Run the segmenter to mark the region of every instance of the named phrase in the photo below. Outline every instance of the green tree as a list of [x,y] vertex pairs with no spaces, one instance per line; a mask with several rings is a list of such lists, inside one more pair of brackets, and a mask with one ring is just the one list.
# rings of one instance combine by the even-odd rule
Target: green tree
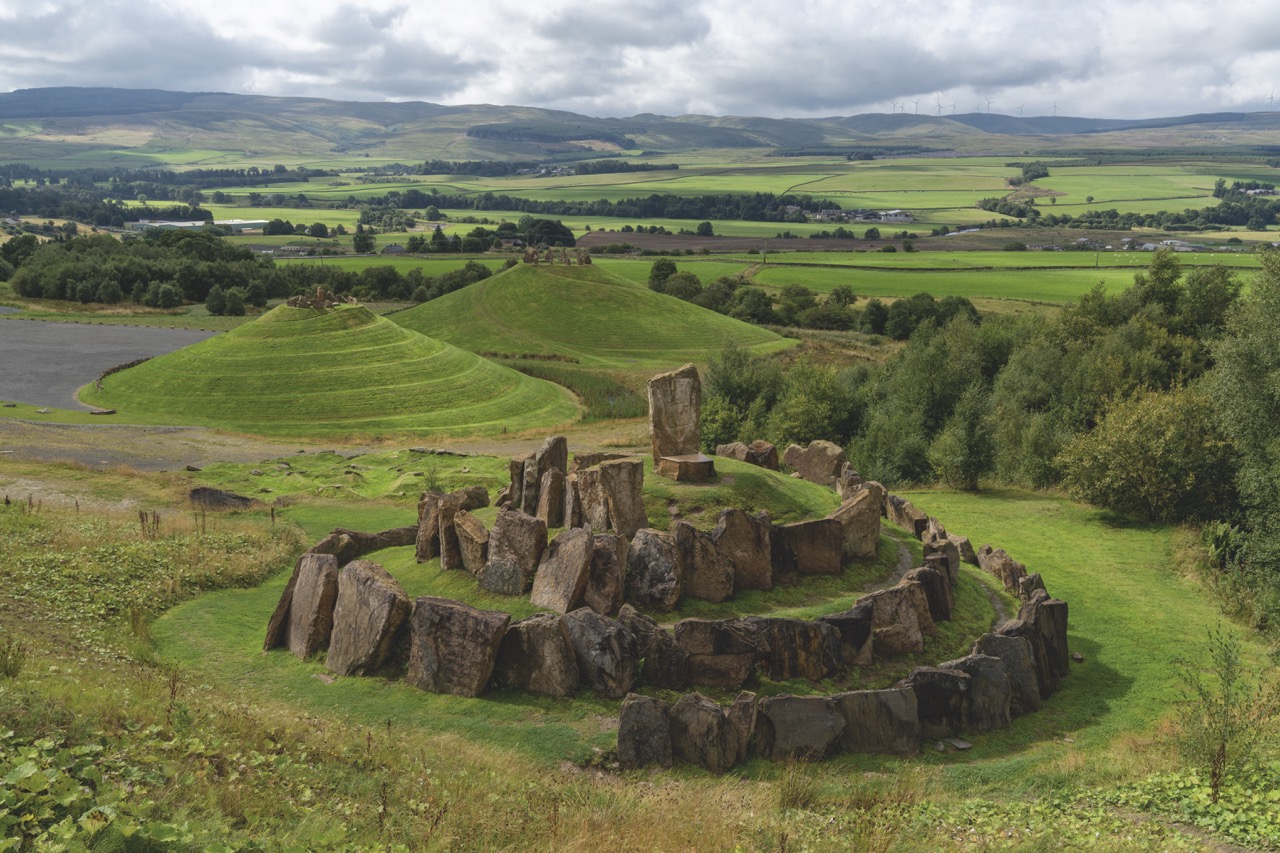
[[691,300],[701,294],[702,290],[701,282],[695,274],[685,271],[676,273],[668,278],[662,286],[662,291],[668,295],[687,301]]
[[318,238],[327,238],[329,235],[329,230],[326,224],[322,222],[315,222],[308,229],[308,234],[313,237]]
[[356,254],[369,254],[373,252],[376,244],[376,237],[367,233],[360,232],[353,236],[353,249]]
[[1198,391],[1183,388],[1166,392],[1141,390],[1108,406],[1094,431],[1077,436],[1058,456],[1065,486],[1073,496],[1113,510],[1134,514],[1151,521],[1167,522],[1195,518],[1208,518],[1234,503],[1231,478],[1234,459],[1231,445],[1223,435],[1207,399]]
[[864,239],[869,240],[878,240],[881,236],[880,230],[876,227],[869,227],[864,234]]
[[696,227],[695,232],[698,236],[709,237],[714,235],[713,224],[709,221],[701,221]]
[[219,316],[226,313],[226,294],[220,285],[214,285],[210,290],[205,301],[205,307],[209,314]]
[[777,311],[786,325],[798,325],[799,317],[803,312],[817,307],[816,295],[808,288],[799,284],[790,284],[784,286],[781,291]]
[[652,264],[648,279],[649,288],[658,292],[665,292],[665,285],[668,279],[677,273],[676,263],[668,258],[659,258]]
[[246,312],[245,296],[244,292],[241,288],[235,287],[228,290],[225,297],[225,313],[229,316],[244,316]]
[[980,476],[989,472],[994,462],[995,446],[992,427],[988,417],[989,395],[983,383],[974,382],[961,395],[950,418],[929,447],[929,460],[934,470],[949,486],[967,491],[978,491]]
[[836,285],[828,296],[828,301],[839,306],[846,307],[854,304],[857,298],[851,286],[846,284]]
[[1134,277],[1134,286],[1143,304],[1149,305],[1153,304],[1158,305],[1171,315],[1175,313],[1178,301],[1182,294],[1182,287],[1180,283],[1182,275],[1181,263],[1172,249],[1164,248],[1155,251],[1146,273],[1137,273]]
[[803,358],[785,373],[781,393],[768,416],[767,427],[768,435],[781,446],[790,443],[806,444],[817,439],[825,439],[844,445],[859,427],[861,410],[856,397],[856,375],[852,372],[838,372],[834,366],[815,364]]

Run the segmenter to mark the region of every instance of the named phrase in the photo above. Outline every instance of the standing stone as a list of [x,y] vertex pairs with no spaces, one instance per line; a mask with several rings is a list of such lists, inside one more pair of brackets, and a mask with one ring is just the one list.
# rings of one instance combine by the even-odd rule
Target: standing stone
[[701,386],[696,366],[687,364],[675,371],[658,375],[648,381],[649,422],[653,460],[656,465],[662,458],[698,454],[700,446]]
[[760,438],[751,442],[748,446],[744,461],[762,468],[775,471],[779,471],[779,456],[776,446]]
[[1025,566],[1011,557],[1004,549],[994,548],[989,545],[983,545],[978,551],[977,556],[980,567],[1000,580],[1008,592],[1017,594],[1020,581],[1027,575]]
[[674,537],[667,533],[651,529],[639,530],[631,543],[627,558],[626,597],[641,607],[662,610],[671,610],[679,601],[683,591],[683,580],[678,567]]
[[1005,665],[1000,658],[978,654],[939,664],[940,669],[958,670],[970,675],[970,688],[965,697],[963,723],[965,731],[984,732],[1007,728],[1011,720],[1011,686]]
[[454,491],[449,495],[457,500],[460,509],[469,511],[490,506],[490,499],[487,489],[481,485],[472,485]]
[[426,562],[440,555],[439,525],[439,505],[444,496],[436,493],[424,492],[418,504],[419,525],[416,540],[416,550],[415,555],[418,562]]
[[441,569],[447,571],[464,569],[459,541],[455,527],[455,519],[458,513],[462,511],[460,507],[460,501],[452,495],[443,497],[440,502],[438,508],[440,547],[440,561]]
[[625,571],[628,547],[626,538],[615,534],[600,534],[595,536],[587,584],[583,594],[583,603],[601,615],[617,616],[624,603]]
[[[828,518],[803,521],[774,526],[772,535],[775,542],[780,539],[785,545],[786,561],[793,570],[802,575],[838,575],[841,571],[844,534],[840,521]],[[779,567],[775,563],[775,574],[780,574]]]
[[817,621],[829,624],[837,630],[840,636],[841,661],[843,666],[870,666],[873,662],[872,654],[873,648],[872,639],[874,627],[874,604],[864,599],[855,604],[851,609],[840,613],[818,617]]
[[951,585],[944,574],[932,568],[916,568],[905,575],[902,581],[919,583],[924,591],[931,619],[935,622],[950,621],[954,603]]
[[524,477],[525,463],[535,457],[531,452],[513,457],[509,460],[510,494],[512,509],[522,510],[524,497]]
[[608,497],[603,483],[601,470],[599,466],[580,470],[571,475],[569,479],[573,486],[575,497],[575,505],[574,512],[577,517],[575,526],[588,526],[598,530],[609,530],[611,520]]
[[909,688],[898,687],[881,690],[853,691],[832,696],[846,723],[841,735],[841,747],[848,753],[880,753],[909,755],[918,752],[920,737],[918,706],[915,691]]
[[429,596],[416,598],[411,622],[410,651],[406,679],[412,685],[431,692],[476,697],[483,693],[492,675],[498,651],[510,619],[508,614],[496,611],[482,611],[460,602]]
[[690,683],[728,689],[740,689],[753,674],[758,661],[766,658],[770,651],[768,643],[753,623],[745,619],[711,620],[692,618],[677,622],[674,632],[676,642],[688,655]]
[[761,755],[771,760],[812,760],[821,758],[836,750],[846,723],[835,701],[829,697],[817,696],[799,696],[784,695],[763,698],[758,704],[757,727],[758,741]]
[[530,600],[533,605],[566,614],[580,604],[588,580],[594,548],[594,539],[590,527],[569,529],[561,533],[550,543],[547,556],[540,565],[535,575]]
[[637,641],[637,653],[643,662],[640,677],[643,683],[663,689],[677,690],[685,689],[689,681],[689,654],[676,643],[672,636],[653,619],[638,612],[629,604],[624,604],[619,613],[619,621],[633,633]]
[[673,752],[675,756],[717,774],[723,773],[731,769],[738,754],[738,740],[736,734],[730,734],[726,716],[718,703],[698,693],[691,693],[680,698],[670,709],[670,729]]
[[632,693],[627,695],[621,705],[617,746],[619,765],[622,770],[632,770],[655,764],[665,768],[672,767],[673,753],[670,728],[670,705],[661,700]]
[[537,506],[539,495],[540,476],[536,458],[529,457],[524,460],[521,476],[521,501],[520,505],[521,511],[531,515],[536,515]]
[[1019,598],[1023,601],[1030,601],[1038,590],[1047,592],[1042,576],[1038,573],[1032,573],[1019,580],[1017,592]]
[[477,577],[486,565],[488,552],[489,534],[482,522],[468,511],[459,511],[454,518],[454,531],[458,546],[462,567]]
[[573,695],[578,688],[579,676],[576,657],[563,616],[543,613],[531,616],[511,624],[507,629],[499,650],[493,678],[497,683],[526,691],[560,698]]
[[298,576],[289,610],[287,646],[294,655],[305,660],[320,650],[329,640],[333,622],[333,613],[338,593],[339,563],[334,556],[326,554],[304,554],[299,564]]
[[839,521],[842,529],[842,555],[844,560],[870,560],[877,556],[880,534],[880,517],[881,501],[873,490],[865,489],[851,496],[837,509],[826,517]]
[[1033,622],[1027,622],[1021,619],[1013,619],[1005,622],[995,629],[994,633],[1005,638],[1020,638],[1027,642],[1032,666],[1040,698],[1045,700],[1058,691],[1060,684],[1060,678],[1054,666],[1050,664],[1042,635]]
[[632,458],[632,454],[609,452],[590,452],[576,454],[568,473],[572,474],[587,468],[595,467],[607,461]]
[[916,695],[921,738],[942,738],[955,736],[963,730],[964,713],[967,696],[972,680],[967,673],[958,670],[933,667],[918,667],[895,686],[912,688]]
[[564,472],[553,468],[542,475],[540,486],[540,494],[537,506],[536,517],[544,521],[548,528],[558,528],[566,526],[565,521],[566,479]]
[[907,653],[921,653],[924,647],[923,636],[937,632],[931,617],[926,595],[920,584],[912,582],[901,582],[895,586],[866,595],[859,603],[870,602],[872,606],[874,630],[873,642],[876,655],[891,656]]
[[555,470],[563,474],[568,474],[568,447],[567,440],[563,435],[546,437],[541,447],[535,454],[535,459],[539,478],[541,479],[548,471]]
[[577,662],[581,682],[606,698],[621,699],[635,686],[638,659],[636,638],[622,623],[599,614],[584,606],[564,616]]
[[547,544],[547,529],[544,521],[514,510],[501,510],[490,533],[487,561],[478,578],[480,586],[487,591],[510,595],[523,595],[533,577]]
[[676,523],[674,533],[678,571],[684,582],[684,595],[713,602],[721,602],[730,597],[733,591],[734,575],[733,562],[718,549],[711,535],[700,531],[688,522],[681,521]]
[[638,530],[649,527],[643,499],[644,465],[640,459],[623,459],[603,462],[599,465],[600,483],[607,502],[609,527],[626,537],[633,537]]
[[772,525],[767,514],[763,512],[756,516],[752,516],[738,509],[726,509],[721,511],[716,528],[711,532],[711,538],[721,553],[727,556],[733,567],[733,591],[750,589],[771,590],[774,585],[771,538]]
[[326,668],[340,675],[368,675],[380,669],[388,655],[394,638],[409,616],[411,603],[400,584],[380,565],[371,561],[357,560],[348,564],[340,571],[330,644],[326,659]]
[[948,538],[956,545],[962,562],[977,566],[979,565],[977,555],[969,538],[953,534],[948,534]]
[[1043,706],[1036,671],[1033,665],[1030,642],[1022,637],[987,633],[977,639],[970,654],[995,657],[1002,661],[1011,687],[1010,706],[1011,716],[1018,716],[1037,711]]
[[747,445],[741,442],[733,442],[716,446],[715,451],[716,456],[745,462],[749,451]]
[[830,441],[816,440],[804,448],[794,444],[789,446],[783,454],[783,462],[806,480],[829,487],[834,488],[837,478],[847,464],[843,449]]
[[751,624],[768,649],[763,658],[770,678],[779,681],[801,678],[816,682],[835,675],[839,666],[841,650],[840,633],[835,627],[825,622],[788,618],[745,617],[744,621]]
[[745,691],[739,693],[725,713],[727,728],[727,736],[730,746],[736,747],[736,753],[733,757],[735,765],[747,761],[751,739],[756,729],[758,700],[755,693]]
[[930,537],[927,533],[923,543],[923,556],[927,566],[931,559],[938,559],[950,586],[958,582],[961,562],[959,550],[955,543],[944,535],[940,537]]

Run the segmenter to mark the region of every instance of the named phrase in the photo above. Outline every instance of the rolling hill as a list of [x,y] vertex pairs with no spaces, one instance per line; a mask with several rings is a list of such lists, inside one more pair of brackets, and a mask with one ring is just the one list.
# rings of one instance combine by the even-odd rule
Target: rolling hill
[[656,368],[705,361],[729,343],[759,351],[781,350],[792,343],[776,334],[629,282],[595,266],[523,265],[393,316],[395,322],[422,334],[476,351],[504,355],[553,355],[577,360],[582,366],[613,369]]
[[579,411],[570,394],[554,384],[532,378],[448,344],[419,335],[378,316],[361,306],[343,306],[322,311],[281,306],[237,329],[107,377],[99,390],[89,385],[80,392],[84,401],[164,423],[198,424],[267,435],[469,434],[554,426],[574,419]]
[[346,102],[307,97],[280,97],[99,88],[56,87],[0,93],[0,163],[19,162],[51,168],[122,165],[220,166],[237,164],[304,163],[314,166],[353,164],[359,161],[412,163],[434,158],[453,160],[573,160],[616,153],[675,154],[703,149],[756,149],[837,153],[857,151],[1023,153],[1100,148],[1157,147],[1208,149],[1269,144],[1280,127],[1280,112],[1222,113],[1140,120],[1097,119],[1062,116],[1013,116],[978,112],[956,115],[877,113],[845,117],[788,119],[694,115],[672,117],[650,114],[619,118],[589,117],[561,110],[480,104],[451,106],[420,102]]

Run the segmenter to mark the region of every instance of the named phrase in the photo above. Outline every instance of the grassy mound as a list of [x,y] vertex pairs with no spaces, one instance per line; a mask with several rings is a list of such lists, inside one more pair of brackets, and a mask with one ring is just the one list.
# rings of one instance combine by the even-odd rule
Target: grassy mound
[[295,435],[419,433],[471,433],[553,426],[573,419],[578,411],[569,392],[550,383],[534,379],[443,342],[427,338],[392,323],[359,306],[344,306],[323,311],[282,306],[235,330],[108,377],[100,390],[90,386],[81,391],[83,401],[163,423],[193,423],[263,434]]
[[521,266],[393,316],[394,321],[412,330],[479,352],[516,356],[553,355],[576,359],[585,367],[615,368],[676,366],[688,362],[705,362],[728,343],[762,352],[785,348],[791,343],[771,332],[653,291],[593,266]]

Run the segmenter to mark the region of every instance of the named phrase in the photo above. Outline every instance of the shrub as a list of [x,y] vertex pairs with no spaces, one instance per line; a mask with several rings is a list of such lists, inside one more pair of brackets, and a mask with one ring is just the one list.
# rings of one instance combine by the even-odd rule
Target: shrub
[[0,643],[0,678],[9,679],[15,679],[20,674],[26,659],[26,649],[24,644],[15,637],[5,637]]

